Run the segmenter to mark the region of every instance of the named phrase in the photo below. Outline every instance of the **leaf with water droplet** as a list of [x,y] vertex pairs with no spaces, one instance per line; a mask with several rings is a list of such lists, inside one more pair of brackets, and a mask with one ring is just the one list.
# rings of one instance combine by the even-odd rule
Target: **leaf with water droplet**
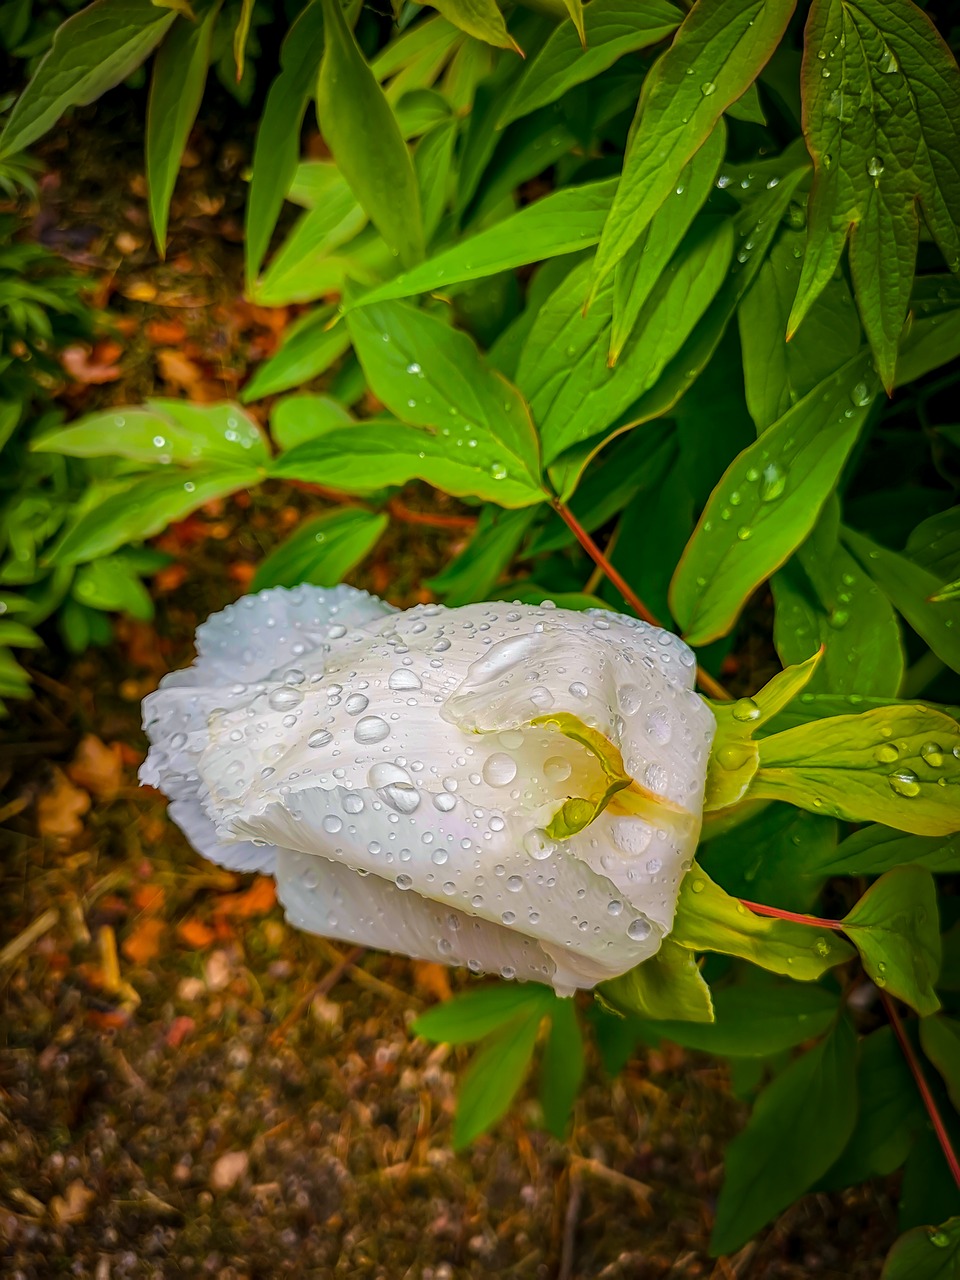
[[909,1230],[898,1239],[887,1256],[880,1280],[953,1280],[960,1269],[960,1216],[951,1218],[938,1228],[924,1225]]
[[[856,19],[842,0],[814,0],[807,21],[802,76],[805,134],[817,168],[808,209],[808,247],[788,329],[796,331],[814,300],[832,277],[852,228],[848,261],[861,316],[886,389],[894,387],[898,347],[913,284],[919,227],[918,207],[951,268],[960,260],[960,200],[955,157],[960,151],[960,78],[955,61],[930,19],[915,3],[865,0],[856,7]],[[843,53],[835,59],[837,77],[824,81],[814,50]],[[842,118],[829,110],[830,95],[838,91],[859,107]]]
[[908,1004],[923,1016],[933,1013],[941,1006],[934,990],[940,967],[941,951],[935,884],[930,873],[917,867],[901,867],[887,873],[872,885],[843,920],[844,931],[857,947],[867,973],[879,987]]

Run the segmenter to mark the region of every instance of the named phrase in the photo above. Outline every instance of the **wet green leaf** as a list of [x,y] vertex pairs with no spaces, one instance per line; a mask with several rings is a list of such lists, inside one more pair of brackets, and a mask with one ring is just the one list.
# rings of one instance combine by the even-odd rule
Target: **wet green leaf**
[[282,449],[288,450],[324,434],[329,431],[347,426],[354,421],[349,411],[338,401],[326,396],[304,394],[285,397],[274,406],[270,422],[272,436]]
[[877,880],[844,918],[843,930],[858,948],[867,975],[880,987],[925,1015],[935,1012],[940,1004],[934,990],[940,967],[941,952],[936,892],[932,875],[918,867],[895,868]]
[[79,567],[70,590],[74,598],[86,607],[109,612],[121,612],[143,621],[149,621],[154,615],[153,601],[139,577],[120,556],[106,556]]
[[558,99],[575,85],[594,79],[625,54],[648,47],[668,37],[682,22],[682,12],[667,0],[650,0],[640,9],[630,0],[591,0],[582,11],[585,36],[584,42],[575,25],[563,23],[557,27],[538,54],[528,62],[500,111],[496,127],[501,130],[513,121]]
[[781,565],[810,534],[863,427],[878,387],[867,356],[860,354],[810,392],[732,462],[712,494],[674,574],[670,596],[672,611],[689,643],[700,646],[730,632],[750,594]]
[[383,300],[407,297],[434,290],[444,291],[464,282],[483,278],[501,271],[581,250],[597,243],[615,186],[615,180],[609,179],[576,187],[565,188],[546,196],[435,255],[411,271],[403,273],[348,303],[348,309],[370,305]]
[[[487,365],[469,336],[406,303],[388,302],[363,307],[349,314],[346,321],[373,394],[402,421],[432,430],[453,466],[482,467],[493,482],[491,499],[497,501],[495,485],[502,484],[505,493],[512,483],[535,489],[539,483],[539,446],[526,403],[516,388]],[[501,505],[525,505],[504,500]]]
[[211,41],[220,6],[216,2],[196,22],[182,17],[175,23],[161,47],[154,62],[146,118],[146,164],[151,224],[159,254],[164,257],[169,207],[184,150],[201,102],[209,65]]
[[370,553],[390,522],[388,516],[358,508],[345,507],[327,512],[302,524],[259,565],[251,585],[253,592],[274,586],[292,587],[305,583],[328,588],[337,584]]
[[880,1280],[954,1280],[960,1269],[960,1217],[953,1217],[940,1226],[921,1226],[906,1232],[894,1245],[887,1257]]
[[794,0],[698,0],[686,17],[670,47],[648,75],[629,140],[620,183],[596,256],[593,293],[635,242],[676,185],[681,172],[708,137],[725,109],[742,95],[769,58],[783,34],[794,7]]
[[854,950],[835,933],[788,921],[756,914],[716,885],[696,863],[683,880],[671,939],[691,951],[714,951],[748,960],[762,968],[802,981],[813,981],[829,968],[853,958]]
[[323,49],[323,9],[315,1],[306,7],[291,27],[280,51],[281,71],[270,85],[255,142],[245,221],[245,273],[247,290],[251,291],[264,258],[287,191],[297,168],[301,127],[320,63]]
[[460,1081],[452,1140],[454,1150],[460,1150],[489,1128],[506,1113],[523,1082],[532,1058],[543,1010],[534,1009],[492,1035],[476,1053]]
[[955,159],[960,149],[960,75],[952,55],[928,16],[908,0],[813,0],[807,22],[802,76],[805,136],[816,167],[808,218],[808,246],[788,328],[795,331],[825,284],[833,277],[848,234],[850,270],[862,320],[886,389],[893,389],[898,345],[910,297],[916,259],[920,208],[952,271],[960,268],[960,180]]
[[837,847],[836,822],[812,815],[785,804],[767,804],[757,814],[732,829],[706,838],[698,855],[708,872],[730,895],[772,904],[796,911],[810,911],[825,876],[820,865],[833,855]]
[[325,45],[317,92],[317,106],[321,129],[340,170],[360,204],[404,266],[410,267],[423,258],[424,240],[419,190],[411,159],[392,110],[347,25],[338,0],[321,0],[324,9]]
[[689,1023],[709,1023],[713,1021],[714,1011],[710,989],[702,977],[695,957],[691,951],[667,937],[655,955],[617,978],[599,985],[598,994],[603,1003],[624,1014],[651,1019],[673,1019],[685,1026]]
[[173,10],[159,8],[149,0],[96,0],[57,27],[51,47],[15,104],[0,136],[0,154],[5,156],[23,150],[45,134],[71,106],[88,104],[123,80],[142,63],[162,39],[178,16]]
[[877,875],[903,865],[910,864],[922,867],[932,872],[960,873],[960,835],[932,836],[909,835],[879,824],[868,824],[849,836],[834,850],[824,856],[818,869],[823,875]]
[[281,344],[276,353],[256,368],[253,376],[241,392],[241,399],[246,403],[301,385],[325,372],[350,347],[350,335],[343,323],[335,324],[336,308],[329,306],[308,311],[286,330]]
[[711,1242],[712,1254],[730,1254],[808,1189],[838,1158],[853,1131],[857,1110],[857,1039],[848,1021],[843,1018],[823,1041],[794,1061],[760,1094],[746,1127],[726,1149],[725,1170]]
[[514,559],[536,513],[535,507],[511,511],[489,504],[482,511],[470,543],[439,573],[428,580],[429,587],[450,607],[490,598],[491,592]]
[[951,717],[920,705],[905,704],[811,722],[764,738],[760,743],[760,766],[749,791],[753,798],[780,799],[815,812],[859,822],[876,821],[917,835],[947,835],[960,828],[960,806],[956,803],[960,781],[960,757],[952,750],[960,745],[960,726]]

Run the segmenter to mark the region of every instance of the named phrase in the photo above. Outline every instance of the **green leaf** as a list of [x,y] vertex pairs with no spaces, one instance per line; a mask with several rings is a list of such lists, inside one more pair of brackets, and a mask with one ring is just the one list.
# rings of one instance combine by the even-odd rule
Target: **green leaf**
[[426,1039],[456,1045],[476,1042],[501,1029],[522,1015],[539,1019],[555,1000],[552,990],[536,983],[512,984],[501,982],[468,991],[433,1007],[414,1021],[411,1027],[413,1033]]
[[748,960],[762,968],[802,981],[813,981],[829,968],[852,958],[854,951],[841,937],[808,926],[755,914],[721,889],[695,864],[682,883],[671,937],[675,943],[694,951],[714,951]]
[[325,372],[350,347],[350,336],[344,324],[333,323],[336,316],[336,307],[328,306],[309,311],[286,330],[281,345],[275,354],[258,367],[241,393],[242,402],[248,403],[293,387],[298,387]]
[[960,726],[953,718],[924,706],[905,704],[811,722],[764,738],[760,743],[760,767],[751,785],[750,797],[783,800],[809,810],[857,822],[876,821],[917,835],[947,835],[960,828],[960,809],[957,805],[956,789],[960,783],[960,756],[953,753],[954,746],[960,747]]
[[943,584],[936,576],[903,556],[880,546],[858,532],[845,528],[842,534],[844,541],[868,574],[915,631],[922,637],[937,656],[954,670],[960,671],[960,602],[950,601],[935,604],[930,601]]
[[453,496],[474,496],[507,507],[523,507],[545,501],[546,495],[520,472],[503,475],[505,451],[484,435],[476,435],[477,448],[452,450],[443,434],[393,421],[371,420],[331,431],[288,450],[272,464],[270,475],[306,481],[350,493],[365,494],[383,487],[402,485],[416,477]]
[[960,1270],[960,1217],[953,1217],[939,1227],[925,1226],[916,1227],[900,1237],[887,1256],[880,1280],[954,1280]]
[[23,624],[14,620],[0,618],[0,647],[37,648],[42,646],[43,642],[36,632]]
[[825,854],[817,870],[824,875],[877,875],[903,865],[912,864],[933,872],[953,873],[960,872],[960,835],[930,837],[910,835],[876,824],[870,824],[853,833],[831,852]]
[[941,1005],[933,989],[939,973],[941,954],[936,891],[932,875],[918,867],[895,868],[877,880],[844,918],[843,928],[860,953],[866,973],[880,987],[925,1015],[935,1012]]
[[701,646],[730,632],[750,594],[783,563],[810,534],[865,423],[877,388],[868,357],[861,354],[817,386],[732,462],[712,494],[674,574],[670,595],[671,608],[689,643]]
[[850,270],[860,312],[885,388],[893,390],[897,350],[913,284],[920,208],[952,271],[960,270],[960,181],[956,158],[960,151],[960,81],[955,60],[928,16],[908,0],[814,0],[807,21],[802,76],[805,136],[816,167],[808,214],[808,246],[788,329],[793,333],[836,268],[845,242],[850,234]]
[[536,1010],[519,1018],[492,1036],[475,1054],[459,1085],[452,1140],[453,1150],[461,1150],[475,1138],[491,1127],[507,1112],[527,1073],[536,1043],[542,1010]]
[[214,499],[257,484],[261,478],[260,473],[252,468],[229,467],[221,463],[196,468],[188,472],[161,471],[139,480],[82,515],[70,526],[50,553],[50,562],[58,566],[82,563],[109,554],[128,542],[141,540],[159,534],[168,524],[183,518],[193,510]]
[[246,46],[249,35],[255,0],[241,0],[240,13],[234,33],[233,44],[233,52],[236,69],[236,78],[238,85],[243,78]]
[[211,42],[220,4],[214,2],[199,20],[178,19],[160,49],[154,62],[146,115],[146,170],[150,219],[156,245],[161,258],[165,256],[169,207],[184,150],[201,102],[209,66]]
[[960,1113],[960,1021],[941,1015],[923,1017],[919,1024],[920,1043],[926,1056],[942,1076],[954,1108]]
[[615,180],[609,179],[576,187],[564,188],[542,198],[432,257],[417,267],[348,302],[347,310],[370,305],[384,300],[402,298],[434,290],[447,291],[452,286],[510,269],[588,248],[597,242],[615,188]]
[[889,1026],[884,1026],[861,1040],[857,1077],[859,1101],[856,1124],[848,1143],[839,1159],[818,1183],[817,1189],[836,1190],[865,1181],[870,1178],[887,1176],[903,1165],[918,1131],[923,1127],[925,1116],[909,1068]]
[[297,169],[301,128],[323,51],[323,10],[318,2],[307,5],[288,32],[280,52],[281,71],[270,85],[256,137],[245,219],[245,274],[247,291],[252,292],[256,277],[264,258],[287,191]]
[[429,131],[419,142],[414,153],[413,162],[421,197],[425,239],[429,243],[437,231],[450,200],[455,174],[455,150],[458,134],[458,122],[451,118],[444,121]]
[[823,646],[824,658],[808,688],[812,692],[867,694],[895,696],[903,680],[904,660],[899,623],[890,603],[839,541],[839,504],[834,497],[828,501],[813,532],[772,581],[775,606],[774,641],[784,665],[801,661]]
[[429,579],[427,584],[434,593],[442,597],[448,608],[490,598],[490,593],[513,560],[536,514],[535,507],[509,511],[490,504],[481,512],[475,532],[464,550],[438,574]]
[[278,445],[285,450],[289,450],[301,444],[314,439],[332,430],[345,427],[353,422],[351,415],[340,402],[329,397],[304,394],[285,397],[274,406],[271,417],[271,432]]
[[550,1007],[551,1022],[540,1065],[540,1096],[546,1129],[561,1141],[565,1137],[571,1114],[585,1071],[583,1040],[574,999],[558,999]]
[[502,15],[494,0],[429,0],[430,4],[437,9],[451,23],[472,37],[499,48],[520,50],[508,32]]
[[362,211],[355,204],[342,219],[331,228],[328,210],[315,211],[319,217],[310,225],[311,237],[307,236],[307,219],[296,225],[290,240],[312,239],[312,231],[319,229],[321,244],[300,260],[286,241],[253,290],[253,299],[262,305],[278,306],[296,302],[309,302],[343,291],[348,281],[367,285],[378,283],[394,269],[395,258],[382,238],[373,226],[368,225],[344,244],[340,243],[343,236],[351,233],[360,222]]
[[[412,425],[438,431],[452,463],[477,466],[482,456],[494,482],[513,482],[532,488],[539,486],[539,446],[526,403],[516,388],[487,366],[471,339],[438,319],[404,303],[392,302],[366,306],[346,318],[354,345],[374,395],[400,419]],[[500,505],[527,505],[503,501]]]
[[537,55],[524,68],[501,110],[496,127],[502,129],[515,120],[559,99],[573,86],[594,79],[626,54],[648,47],[666,38],[681,24],[682,12],[666,0],[648,0],[641,10],[630,0],[593,0],[582,10],[585,41],[574,24],[560,23]]
[[747,403],[759,435],[795,403],[857,353],[861,343],[861,331],[851,291],[842,276],[833,276],[803,325],[789,343],[785,341],[789,311],[796,293],[803,260],[804,232],[782,226],[753,283],[739,304],[738,315]]
[[80,566],[73,581],[72,594],[77,601],[90,608],[110,612],[122,612],[140,620],[149,621],[153,616],[154,612],[152,599],[140,579],[120,557],[108,556]]
[[180,464],[190,466],[218,462],[230,467],[266,465],[269,457],[267,442],[255,421],[240,407],[230,402],[205,405],[194,404],[185,400],[160,398],[148,401],[143,409],[123,409],[90,415],[69,426],[44,436],[32,444],[34,452],[63,454],[76,457],[116,456],[156,465]]
[[855,1123],[857,1107],[856,1065],[858,1040],[846,1019],[842,1019],[825,1039],[791,1064],[760,1094],[745,1130],[727,1147],[724,1180],[719,1199],[710,1250],[714,1255],[732,1253],[804,1192],[833,1165],[848,1141]]
[[921,522],[910,534],[905,551],[907,557],[943,580],[957,575],[960,571],[960,507],[953,506]]
[[528,399],[543,442],[545,460],[551,462],[565,450],[605,429],[636,398],[655,384],[662,370],[697,324],[724,279],[732,256],[733,238],[731,223],[709,219],[695,227],[660,277],[613,370],[608,367],[614,291],[612,280],[605,286],[587,316],[583,315],[583,295],[592,265],[588,261],[572,271],[541,308],[521,354],[517,372],[517,383]]
[[714,1018],[714,1008],[709,987],[702,977],[695,957],[692,952],[667,937],[663,941],[660,949],[654,956],[620,976],[599,986],[597,994],[603,1003],[622,1013],[647,1019],[674,1019],[684,1026],[688,1023],[711,1023]]
[[807,170],[806,164],[797,165],[797,152],[790,148],[777,158],[778,182],[771,188],[765,187],[748,198],[734,220],[737,242],[752,245],[752,249],[740,248],[715,298],[676,355],[672,358],[651,390],[642,395],[620,415],[610,434],[592,437],[551,469],[551,478],[562,498],[567,499],[575,489],[586,466],[606,442],[622,432],[668,414],[689,390],[715,355],[741,296],[753,279],[775,232]]
[[564,5],[577,32],[583,50],[587,49],[587,41],[585,23],[585,15],[582,0],[564,0]]
[[710,1023],[666,1020],[645,1022],[646,1031],[687,1048],[733,1058],[765,1058],[802,1044],[823,1034],[835,1019],[838,1011],[838,996],[819,987],[768,981],[753,981],[740,985],[719,987],[712,993],[716,1019]]
[[899,388],[960,356],[960,283],[956,276],[930,275],[916,278],[910,306],[912,317],[903,335],[896,370],[896,384]]
[[785,30],[794,7],[794,0],[699,0],[687,15],[671,46],[647,76],[628,144],[621,180],[596,256],[593,293],[635,242],[676,185],[681,172],[708,137],[725,109],[744,93],[773,52]]
[[176,20],[176,12],[159,8],[149,0],[97,0],[68,19],[55,31],[51,48],[40,63],[29,84],[17,100],[0,136],[0,155],[6,156],[25,149],[49,130],[71,106],[88,104],[124,79],[143,62]]
[[424,242],[419,190],[411,159],[391,108],[344,19],[339,0],[322,0],[325,24],[325,45],[317,92],[318,114],[324,137],[342,173],[358,201],[403,265],[409,267],[423,258]]
[[329,174],[329,181],[321,199],[300,218],[289,235],[271,259],[267,269],[253,288],[257,299],[271,305],[288,301],[309,300],[330,290],[321,274],[319,283],[314,277],[317,271],[329,273],[329,262],[334,250],[345,245],[363,229],[367,221],[367,216],[342,176],[334,170]]
[[728,107],[726,113],[730,118],[748,123],[766,125],[767,122],[760,99],[757,83],[753,82],[747,89],[743,95]]
[[820,865],[835,854],[836,842],[836,822],[803,812],[790,805],[770,804],[744,823],[710,838],[701,848],[700,857],[709,874],[730,894],[762,902],[773,902],[782,907],[797,911],[810,910],[824,875]]
[[304,583],[325,587],[335,586],[368,555],[387,527],[389,520],[387,516],[359,508],[346,507],[327,512],[303,524],[283,543],[264,559],[258,568],[251,585],[253,592],[274,586],[292,587]]
[[681,172],[677,184],[615,270],[615,277],[608,363],[614,365],[663,272],[710,193],[724,153],[727,132],[720,121],[702,146]]

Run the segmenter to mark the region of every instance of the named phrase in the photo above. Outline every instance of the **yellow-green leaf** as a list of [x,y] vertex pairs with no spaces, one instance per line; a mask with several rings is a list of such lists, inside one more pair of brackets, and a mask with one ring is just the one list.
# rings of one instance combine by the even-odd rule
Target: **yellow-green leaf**
[[496,47],[521,51],[508,32],[501,12],[494,0],[428,0],[448,21],[469,35]]
[[702,977],[694,953],[666,937],[655,955],[621,976],[600,986],[597,993],[602,1003],[621,1013],[656,1020],[701,1023],[713,1023],[714,1011],[709,987]]

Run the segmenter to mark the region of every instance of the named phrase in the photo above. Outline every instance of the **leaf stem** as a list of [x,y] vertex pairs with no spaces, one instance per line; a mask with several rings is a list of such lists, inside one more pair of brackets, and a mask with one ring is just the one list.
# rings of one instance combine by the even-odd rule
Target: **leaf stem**
[[824,928],[835,931],[843,931],[843,922],[825,918],[790,911],[742,899],[738,899],[742,904],[756,914],[763,916],[776,918],[817,928]]
[[960,1188],[960,1163],[938,1108],[923,1073],[921,1065],[905,1032],[902,1021],[890,996],[880,989],[880,998],[894,1033],[906,1060],[940,1145],[947,1164],[958,1188]]
[[[617,589],[639,618],[651,625],[659,627],[663,625],[642,601],[580,523],[571,510],[557,497],[552,503],[553,507],[597,566]],[[698,666],[697,671],[697,682],[708,695],[719,700],[729,701],[732,697],[719,682]]]

